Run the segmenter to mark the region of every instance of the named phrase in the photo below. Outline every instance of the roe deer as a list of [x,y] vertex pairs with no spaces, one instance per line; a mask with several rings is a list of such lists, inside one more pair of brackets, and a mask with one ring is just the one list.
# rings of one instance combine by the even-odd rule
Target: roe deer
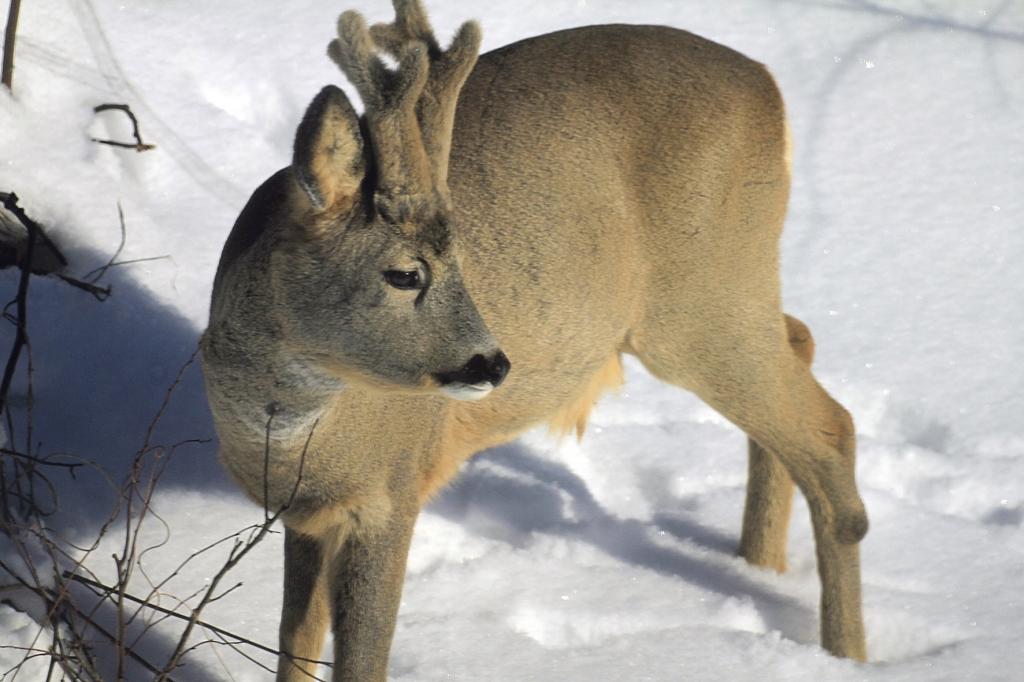
[[314,672],[328,624],[334,631],[334,680],[384,680],[413,525],[424,502],[449,480],[468,457],[540,423],[581,432],[598,394],[622,381],[621,353],[633,354],[653,375],[697,394],[748,434],[750,475],[739,552],[751,563],[782,571],[794,481],[809,501],[821,578],[821,643],[833,655],[865,659],[858,550],[868,522],[854,479],[854,431],[850,415],[817,384],[810,371],[814,343],[805,325],[781,311],[778,244],[790,186],[788,138],[780,92],[765,67],[729,49],[680,30],[653,26],[594,26],[557,32],[510,45],[477,58],[481,32],[473,21],[462,26],[447,51],[440,49],[418,0],[395,0],[396,21],[368,28],[360,14],[344,12],[328,52],[360,94],[366,113],[360,118],[340,89],[328,85],[315,97],[297,130],[292,165],[276,173],[253,193],[226,242],[214,286],[210,323],[201,346],[223,464],[253,499],[280,513],[287,530],[278,680],[304,680]]

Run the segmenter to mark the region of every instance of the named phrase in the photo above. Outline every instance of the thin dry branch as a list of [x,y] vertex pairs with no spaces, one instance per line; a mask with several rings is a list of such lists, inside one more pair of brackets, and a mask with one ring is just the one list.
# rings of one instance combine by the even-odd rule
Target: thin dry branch
[[[90,615],[85,613],[72,603],[66,600],[65,605],[74,611],[76,615],[89,625],[91,629],[100,634],[113,643],[116,643],[115,635],[96,622]],[[132,660],[141,665],[152,673],[157,674],[160,672],[155,665],[151,663],[136,652],[130,649],[125,652]],[[166,677],[169,682],[173,682],[172,678]],[[102,681],[102,676],[96,678]],[[118,677],[118,679],[126,679],[123,677]]]
[[0,72],[0,82],[10,90],[12,90],[15,46],[15,41],[21,1],[19,0],[10,0],[8,16],[5,33],[2,68],[2,72]]
[[88,281],[95,282],[102,278],[103,276],[122,252],[126,244],[127,238],[127,228],[122,204],[119,200],[116,204],[119,219],[120,235],[119,245],[110,259],[107,264],[86,274],[83,278]]
[[[257,545],[271,532],[271,527],[293,503],[298,493],[303,474],[308,450],[319,421],[318,419],[311,428],[300,455],[298,470],[293,488],[287,501],[271,515],[269,511],[266,480],[264,482],[264,521],[245,541],[237,540],[229,553],[228,558],[213,578],[198,605],[194,608],[187,624],[179,639],[175,650],[165,667],[166,671],[174,670],[188,650],[187,642],[205,606],[224,595],[216,595],[217,588],[221,580]],[[265,479],[268,471],[270,453],[270,444],[269,435],[273,418],[273,411],[268,418],[266,429],[266,444],[264,454],[264,473]],[[156,682],[163,682],[164,677],[158,677]]]
[[[69,588],[73,583],[61,577],[60,567],[73,567],[71,572],[92,575],[83,565],[113,524],[127,515],[132,517],[125,530],[131,546],[127,570],[120,574],[123,581],[138,558],[138,527],[147,516],[160,517],[151,509],[152,495],[168,461],[180,446],[206,441],[194,439],[180,442],[169,448],[150,446],[153,433],[185,371],[194,360],[195,353],[182,368],[165,396],[160,409],[147,431],[145,444],[136,453],[131,472],[120,485],[113,484],[118,502],[106,522],[101,525],[91,546],[77,547],[43,522],[49,512],[43,509],[37,488],[44,485],[56,506],[57,491],[43,472],[52,465],[73,472],[79,467],[91,466],[112,483],[111,478],[95,462],[51,460],[57,456],[40,457],[9,448],[0,449],[6,461],[0,467],[0,491],[4,504],[0,532],[10,540],[17,563],[12,565],[0,557],[0,572],[7,573],[16,585],[41,603],[39,637],[49,629],[54,632],[50,652],[54,666],[60,667],[63,679],[102,680],[93,660],[90,633],[96,633],[119,649],[122,657],[148,668],[154,675],[162,671],[137,655],[137,649],[124,646],[127,633],[123,611],[117,614],[114,632],[97,624],[96,614],[103,602],[86,607],[76,602]],[[122,680],[127,669],[123,662],[119,674]]]
[[[154,518],[171,530],[153,507],[155,490],[176,448],[202,440],[185,440],[170,447],[153,445],[156,428],[170,404],[171,398],[198,353],[194,353],[175,376],[123,479],[118,483],[97,463],[63,454],[43,456],[12,445],[0,449],[0,499],[3,503],[0,531],[14,547],[8,562],[0,555],[0,574],[7,573],[20,592],[19,599],[33,599],[40,607],[32,609],[41,623],[37,638],[27,646],[23,662],[44,654],[51,658],[47,678],[102,682],[94,656],[97,642],[109,642],[110,658],[117,657],[117,679],[127,679],[135,665],[144,667],[155,679],[170,681],[194,651],[208,644],[225,646],[264,669],[271,668],[253,656],[272,655],[279,661],[289,655],[201,620],[204,608],[234,592],[242,583],[223,588],[228,573],[273,530],[272,526],[293,503],[300,489],[306,455],[317,425],[313,425],[300,455],[296,479],[284,506],[272,509],[266,503],[262,521],[218,541],[186,557],[164,580],[153,581],[144,569],[145,554],[167,540],[143,547],[142,525]],[[107,479],[117,497],[112,512],[98,528],[93,541],[78,547],[45,522],[49,507],[58,505],[58,489],[47,479],[47,471],[64,470],[73,476],[84,467],[93,468]],[[226,561],[211,581],[183,599],[163,590],[194,557],[226,542],[231,542]],[[162,666],[139,655],[141,639],[156,626],[173,618],[184,622],[180,637]],[[116,582],[105,586],[84,564],[116,524],[119,528],[119,552],[114,555]],[[152,588],[144,600],[126,591],[130,579],[141,573]],[[3,314],[14,323],[26,321],[25,295],[10,303],[11,311]],[[114,605],[111,621],[98,617],[101,607]],[[328,662],[295,657],[297,661],[329,666]],[[53,635],[49,644],[40,643],[48,631]],[[117,252],[99,274],[116,263]],[[143,613],[157,614],[157,618],[138,618]],[[195,637],[197,627],[205,636]],[[265,459],[270,459],[268,441]]]
[[[7,414],[8,398],[10,386],[22,349],[28,341],[27,326],[27,298],[30,274],[30,267],[22,267],[16,297],[17,325],[14,343],[6,364],[0,386],[0,415]],[[18,198],[13,192],[2,196],[3,206],[21,221],[28,231],[27,243],[24,261],[27,265],[32,262],[32,256],[39,231],[38,225],[25,214],[18,205]],[[8,413],[8,420],[10,428],[10,417]]]
[[55,462],[50,459],[53,455],[46,457],[41,457],[24,453],[8,448],[0,448],[0,454],[2,454],[32,462],[36,466],[44,466],[69,469],[73,476],[76,469],[93,464],[90,462],[85,461],[71,462]]
[[[118,578],[118,590],[115,602],[117,613],[117,635],[115,640],[118,680],[123,678],[125,662],[128,620],[125,615],[125,592],[139,557],[139,535],[146,518],[152,511],[152,497],[168,460],[159,449],[151,447],[154,432],[170,404],[171,398],[183,379],[185,373],[195,360],[199,351],[198,346],[179,370],[174,380],[166,392],[159,409],[147,428],[143,444],[134,457],[130,471],[122,488],[121,500],[125,503],[125,519],[124,542],[121,553],[113,555]],[[146,460],[149,454],[155,454],[156,463],[148,468],[148,479],[144,488],[140,489],[143,484],[143,474],[147,471]]]
[[[220,636],[242,643],[269,654],[278,656],[281,652],[273,648],[209,623],[200,619],[196,619],[196,625]],[[62,577],[82,584],[93,589],[97,595],[108,599],[116,592],[115,588],[77,574],[65,571]],[[127,599],[143,607],[157,612],[169,617],[187,621],[191,617],[155,604],[150,601],[125,593]],[[307,662],[330,666],[331,662],[295,657],[296,661]]]
[[125,148],[133,149],[138,152],[148,151],[155,148],[155,145],[144,143],[141,137],[138,119],[127,104],[117,104],[107,103],[98,105],[94,109],[95,113],[111,110],[116,110],[124,112],[131,121],[133,129],[133,136],[136,141],[134,144],[105,139],[89,138],[95,142]]
[[73,287],[83,290],[92,295],[99,301],[105,301],[112,294],[110,286],[104,287],[97,286],[91,283],[82,281],[63,273],[57,273],[58,277]]
[[[46,622],[52,625],[55,633],[61,632],[55,616],[58,612],[66,615],[69,611],[78,615],[83,614],[62,595],[56,595],[41,582],[30,559],[23,555],[22,560],[26,561],[31,575],[32,583],[25,579],[22,575],[0,558],[0,568],[24,589],[32,594],[46,606],[47,613]],[[84,645],[84,638],[77,637],[70,643],[75,655],[68,655],[51,650],[51,655],[56,657],[63,670],[76,680],[84,679],[80,673],[82,668],[95,680],[101,680]],[[74,623],[69,619],[63,617],[64,624],[74,633]],[[29,647],[36,648],[36,642],[42,633],[42,628]],[[15,541],[15,547],[20,553],[24,552],[25,547]],[[28,653],[15,669],[20,668],[29,658]],[[85,655],[78,655],[78,651],[86,651]],[[77,666],[80,670],[72,670],[73,665]],[[58,637],[55,643],[62,641]]]
[[[101,279],[110,268],[119,266],[159,260],[169,259],[170,255],[155,256],[132,259],[121,261],[117,260],[126,245],[127,237],[127,231],[125,218],[123,208],[120,202],[117,202],[120,230],[120,241],[118,246],[114,253],[106,264],[91,271],[85,274],[83,280],[93,285]],[[105,289],[109,292],[109,286]]]

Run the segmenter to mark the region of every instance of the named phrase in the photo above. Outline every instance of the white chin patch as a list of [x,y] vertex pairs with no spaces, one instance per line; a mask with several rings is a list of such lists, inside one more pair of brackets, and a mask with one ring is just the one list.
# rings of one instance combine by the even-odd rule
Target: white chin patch
[[481,399],[488,395],[494,388],[493,384],[489,382],[483,382],[478,384],[472,384],[458,383],[448,384],[441,387],[441,392],[445,395],[456,400],[465,401],[476,401]]

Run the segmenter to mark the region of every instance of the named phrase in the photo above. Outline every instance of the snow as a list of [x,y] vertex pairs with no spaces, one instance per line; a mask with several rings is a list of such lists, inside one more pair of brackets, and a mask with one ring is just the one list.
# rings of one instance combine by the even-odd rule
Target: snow
[[[670,24],[719,40],[769,65],[786,96],[794,137],[794,190],[783,246],[786,308],[811,325],[818,343],[817,375],[858,421],[859,482],[873,525],[861,551],[870,664],[834,659],[817,648],[818,584],[806,507],[796,506],[785,576],[754,569],[735,557],[746,472],[744,437],[707,407],[628,362],[626,388],[602,401],[581,444],[538,431],[472,460],[448,491],[426,509],[418,523],[390,665],[394,680],[1013,680],[1024,636],[1024,385],[1018,351],[1024,344],[1024,238],[1020,216],[1024,214],[1024,5],[1016,2],[816,0],[702,2],[655,0],[525,0],[484,10],[479,2],[427,2],[438,35],[449,36],[464,18],[480,18],[487,50],[520,38],[568,26],[617,22]],[[106,278],[115,294],[103,304],[54,279],[33,279],[30,306],[35,438],[42,453],[67,452],[100,462],[120,480],[203,326],[220,245],[250,191],[289,160],[291,139],[304,107],[323,84],[341,79],[323,52],[341,6],[309,0],[282,3],[37,0],[22,6],[13,96],[0,90],[0,191],[16,190],[26,211],[49,228],[80,276],[107,262],[120,241],[117,202],[124,208],[128,240],[119,259],[164,258],[111,268]],[[143,527],[144,570],[159,579],[198,548],[260,520],[263,513],[234,490],[207,444],[182,445],[171,458],[154,506],[160,517]],[[204,620],[274,647],[280,601],[281,535],[272,535],[229,576],[244,585],[208,609]],[[109,482],[83,471],[77,482],[59,473],[62,530],[79,541],[93,538],[113,503]],[[213,436],[198,366],[189,366],[151,442],[164,445]],[[226,649],[207,646],[191,656],[180,680],[262,680],[269,674]],[[119,112],[92,113],[101,102],[129,102],[153,151],[141,154],[89,142],[89,136],[126,139],[130,132]],[[49,642],[29,617],[0,604],[0,639],[6,647]],[[213,576],[225,555],[202,554],[164,588],[167,594],[187,595]],[[96,575],[111,580],[119,538],[111,532],[88,561]],[[179,631],[168,621],[145,641],[148,653],[160,661]],[[345,2],[374,21],[390,18],[386,1]],[[15,649],[0,649],[0,673],[21,658]],[[13,298],[18,273],[4,271],[0,285]],[[36,660],[17,679],[44,679]],[[0,348],[10,347],[13,327],[2,328]],[[132,591],[149,591],[138,575]],[[23,379],[14,396],[25,403]]]
[[3,633],[3,644],[5,648],[0,656],[0,673],[6,673],[9,668],[24,657],[28,657],[21,673],[24,679],[44,680],[46,676],[50,658],[45,654],[50,644],[48,632],[39,628],[35,621],[8,605],[0,603],[0,633]]

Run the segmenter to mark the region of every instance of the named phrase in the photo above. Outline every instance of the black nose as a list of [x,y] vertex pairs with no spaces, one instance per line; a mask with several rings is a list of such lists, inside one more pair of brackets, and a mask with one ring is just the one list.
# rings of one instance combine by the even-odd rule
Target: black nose
[[511,367],[511,363],[505,354],[499,350],[489,361],[487,370],[488,374],[488,378],[492,383],[496,387],[502,383],[507,375]]
[[437,375],[438,380],[443,384],[460,383],[471,385],[489,382],[496,387],[501,384],[509,372],[511,364],[504,352],[499,351],[489,358],[481,354],[474,355],[463,367],[456,371],[442,373]]

